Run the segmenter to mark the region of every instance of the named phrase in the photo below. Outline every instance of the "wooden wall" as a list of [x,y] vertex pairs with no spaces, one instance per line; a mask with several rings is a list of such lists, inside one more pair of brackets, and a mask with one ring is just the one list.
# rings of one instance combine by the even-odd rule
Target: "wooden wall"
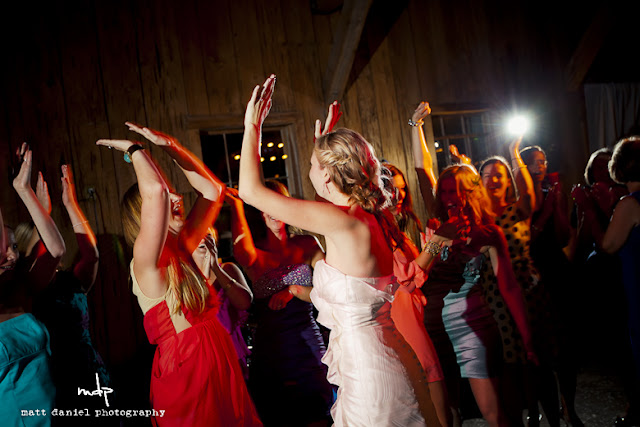
[[[8,223],[14,225],[27,217],[8,180],[15,161],[11,154],[25,140],[34,148],[35,170],[41,170],[47,178],[54,203],[53,215],[68,243],[71,261],[75,248],[71,226],[60,205],[60,164],[71,163],[84,210],[100,240],[101,259],[100,278],[90,296],[94,337],[104,357],[117,373],[134,371],[133,366],[145,367],[149,350],[145,340],[140,313],[127,282],[129,249],[124,246],[118,206],[123,193],[135,180],[131,166],[122,161],[122,154],[94,146],[98,138],[131,138],[123,122],[132,120],[176,136],[193,152],[201,154],[197,128],[217,123],[241,129],[244,108],[253,87],[274,72],[278,79],[272,112],[299,118],[291,122],[302,185],[298,197],[313,198],[313,190],[306,177],[312,144],[314,119],[326,116],[322,81],[341,13],[313,14],[307,0],[135,0],[73,1],[17,5],[5,15],[18,25],[5,29],[0,111],[0,168],[7,179],[0,193],[0,205]],[[573,40],[568,39],[529,2],[459,0],[454,2],[412,0],[395,7],[384,1],[375,1],[365,28],[342,102],[344,115],[340,125],[360,130],[382,156],[405,171],[415,200],[420,201],[411,157],[408,119],[420,100],[429,100],[437,112],[468,103],[506,109],[516,106],[536,108],[544,128],[542,144],[551,147],[552,168],[560,169],[573,181],[586,161],[580,117],[580,96],[565,93],[562,74]],[[163,153],[150,149],[179,191],[190,192],[186,181]],[[573,164],[559,162],[570,149],[578,153]],[[420,216],[427,217],[420,203],[416,203]]]

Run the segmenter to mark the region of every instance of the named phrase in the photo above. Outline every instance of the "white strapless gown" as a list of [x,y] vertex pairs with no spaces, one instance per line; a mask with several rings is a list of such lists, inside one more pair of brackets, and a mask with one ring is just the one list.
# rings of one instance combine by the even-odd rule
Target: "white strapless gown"
[[398,285],[394,276],[371,278],[359,278],[346,275],[322,261],[315,264],[311,300],[319,312],[317,320],[331,330],[328,348],[322,360],[328,367],[327,380],[339,387],[336,401],[330,412],[336,426],[376,426],[425,426],[427,417],[430,426],[438,423],[428,392],[425,376],[415,355],[396,329],[390,317],[390,303]]

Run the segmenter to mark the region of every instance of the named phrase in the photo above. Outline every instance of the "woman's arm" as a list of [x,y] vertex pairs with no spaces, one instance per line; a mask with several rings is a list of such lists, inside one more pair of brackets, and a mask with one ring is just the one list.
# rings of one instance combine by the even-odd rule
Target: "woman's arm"
[[640,205],[632,196],[624,196],[617,204],[615,208],[610,222],[605,232],[598,229],[595,234],[596,236],[596,243],[606,252],[612,254],[618,252],[625,243],[632,229],[640,224]]
[[258,260],[258,250],[255,245],[249,225],[246,218],[244,207],[244,202],[239,198],[237,190],[232,188],[227,188],[225,194],[225,199],[229,204],[231,208],[231,225],[233,249],[233,254],[236,260],[245,268],[250,269]]
[[[165,294],[167,285],[164,277],[161,273],[160,266],[161,257],[167,236],[170,211],[169,189],[160,171],[145,150],[139,149],[130,156],[136,174],[142,203],[140,218],[140,230],[134,244],[133,251],[134,264],[133,269],[138,283],[144,295],[150,298],[159,298]],[[134,143],[127,140],[112,140],[100,139],[95,144],[114,148],[126,152]]]
[[70,219],[77,242],[80,256],[73,269],[74,276],[81,282],[85,293],[88,293],[95,282],[98,270],[99,256],[96,237],[91,227],[78,202],[76,192],[72,169],[69,165],[62,165],[62,200]]
[[184,246],[188,253],[192,253],[197,247],[202,239],[206,235],[208,227],[215,222],[224,201],[223,195],[226,187],[206,166],[200,159],[180,144],[177,139],[162,132],[145,127],[141,127],[131,122],[125,122],[130,130],[143,136],[171,156],[184,173],[187,179],[197,193],[198,197],[191,210],[180,233],[180,241]]
[[[25,205],[34,223],[47,250],[52,257],[58,260],[64,255],[66,248],[64,241],[55,223],[47,211],[40,202],[37,197],[31,186],[32,156],[32,152],[24,142],[19,153],[22,158],[22,163],[19,173],[13,181],[14,188]],[[47,187],[40,173],[38,184],[44,191]]]
[[424,118],[430,114],[431,110],[427,102],[421,102],[412,115],[412,122],[416,124],[412,126],[411,134],[412,150],[421,193],[427,212],[433,217],[435,213],[435,196],[434,192],[437,180],[433,168],[433,164],[431,155],[427,147],[427,144],[423,129]]
[[204,273],[211,281],[216,280],[233,306],[238,310],[249,310],[253,296],[240,269],[234,263],[224,263],[222,266],[219,264],[217,244],[211,235],[205,236],[205,243],[207,250],[205,261],[205,267],[209,267],[210,271]]
[[515,183],[519,196],[516,206],[521,218],[530,218],[533,213],[535,205],[535,193],[533,181],[527,166],[522,159],[519,150],[522,139],[522,135],[510,144],[509,150],[511,155],[511,164],[514,175]]
[[267,214],[276,217],[285,223],[322,235],[329,236],[354,227],[355,223],[361,223],[330,203],[301,200],[289,197],[276,193],[265,186],[262,180],[259,145],[261,138],[261,128],[271,106],[275,78],[274,74],[265,82],[260,96],[258,98],[259,85],[254,89],[245,114],[245,128],[240,163],[239,186],[239,196],[247,203]]

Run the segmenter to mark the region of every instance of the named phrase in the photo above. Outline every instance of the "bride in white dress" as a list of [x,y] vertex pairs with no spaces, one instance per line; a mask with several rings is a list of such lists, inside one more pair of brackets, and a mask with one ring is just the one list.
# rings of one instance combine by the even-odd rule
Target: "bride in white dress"
[[[261,88],[257,85],[247,106],[244,124],[245,128],[240,164],[239,195],[245,202],[286,223],[324,236],[326,241],[326,260],[318,262],[315,267],[312,291],[302,287],[295,289],[296,296],[313,302],[319,312],[318,321],[331,329],[329,347],[322,361],[328,365],[328,381],[339,386],[337,399],[330,413],[336,426],[438,426],[439,422],[429,395],[425,375],[414,353],[397,331],[390,317],[390,302],[398,285],[394,279],[392,249],[389,244],[395,225],[384,208],[388,199],[380,183],[380,165],[370,144],[357,132],[346,129],[327,132],[333,126],[332,115],[337,112],[337,103],[330,107],[324,136],[320,131],[320,122],[316,123],[316,139],[309,176],[318,195],[330,203],[285,197],[265,187],[261,177],[260,151],[261,128],[271,106],[275,78],[272,74]],[[435,236],[439,245],[445,239]]]

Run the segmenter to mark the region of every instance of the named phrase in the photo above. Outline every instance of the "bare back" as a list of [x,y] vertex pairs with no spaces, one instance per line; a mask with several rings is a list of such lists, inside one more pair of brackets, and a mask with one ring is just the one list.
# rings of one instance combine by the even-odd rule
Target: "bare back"
[[342,210],[351,217],[353,225],[347,229],[342,231],[325,235],[327,247],[326,262],[345,274],[356,277],[376,277],[389,275],[393,273],[393,254],[389,243],[386,238],[382,228],[374,215],[367,212],[357,206],[346,208],[335,207]]

